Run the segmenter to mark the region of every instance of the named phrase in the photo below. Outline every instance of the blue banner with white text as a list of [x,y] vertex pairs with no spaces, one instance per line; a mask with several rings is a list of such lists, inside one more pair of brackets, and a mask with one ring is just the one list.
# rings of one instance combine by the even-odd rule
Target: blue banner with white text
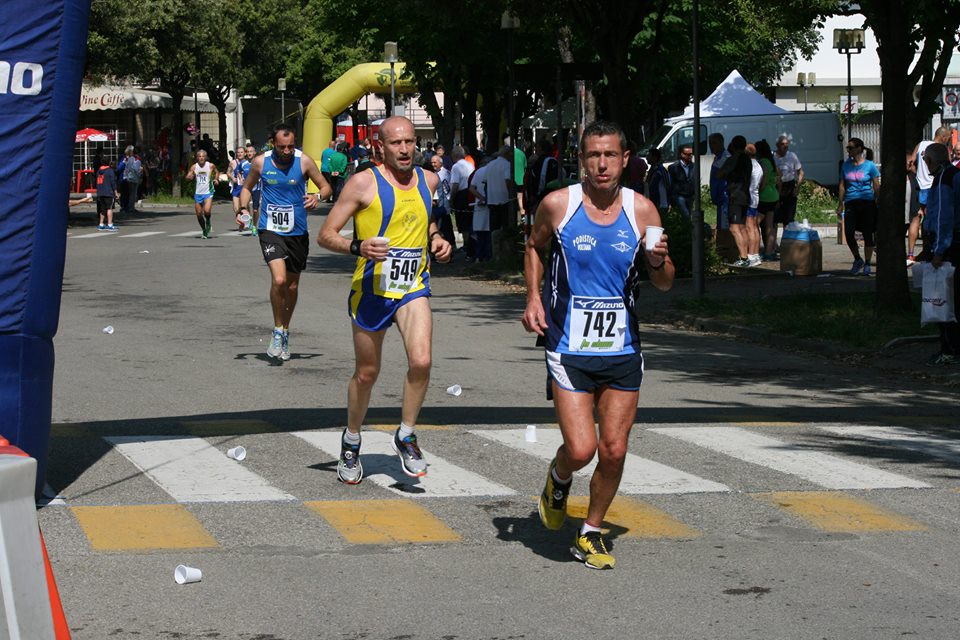
[[58,326],[65,251],[68,203],[80,90],[84,67],[90,0],[48,0],[44,2],[17,0],[3,2],[3,18],[0,22],[0,159],[0,315],[0,434],[38,460],[38,489],[43,483],[50,428],[54,363],[53,339]]

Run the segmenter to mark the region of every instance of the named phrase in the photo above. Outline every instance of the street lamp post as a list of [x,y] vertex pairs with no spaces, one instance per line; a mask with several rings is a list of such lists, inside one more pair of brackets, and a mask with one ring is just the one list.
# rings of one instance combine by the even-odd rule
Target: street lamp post
[[390,115],[394,115],[396,110],[395,103],[395,63],[399,60],[398,55],[398,47],[396,42],[390,41],[384,43],[384,61],[390,63],[391,103],[391,111]]
[[845,108],[841,111],[846,111],[847,137],[847,143],[852,136],[852,94],[851,61],[852,54],[860,54],[864,46],[864,29],[834,29],[833,38],[833,48],[838,50],[838,52],[847,56],[847,100]]
[[815,86],[816,82],[816,74],[812,72],[808,73],[800,72],[797,75],[797,84],[804,89],[804,112],[808,112],[808,87]]
[[694,199],[691,267],[695,294],[702,297],[705,292],[704,251],[704,224],[702,207],[700,182],[701,178],[700,170],[702,160],[701,156],[700,119],[700,87],[699,80],[700,60],[699,37],[699,0],[693,0],[692,11],[693,93],[692,97],[694,113],[694,174],[696,178],[696,187]]
[[281,118],[280,120],[282,124],[286,121],[285,112],[285,99],[286,81],[285,77],[280,77],[277,82],[278,91],[280,92],[281,96]]

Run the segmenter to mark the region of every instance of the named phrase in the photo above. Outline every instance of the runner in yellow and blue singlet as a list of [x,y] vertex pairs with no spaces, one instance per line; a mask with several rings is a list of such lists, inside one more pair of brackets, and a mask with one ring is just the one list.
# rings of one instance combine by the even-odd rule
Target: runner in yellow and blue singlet
[[416,298],[430,295],[429,280],[428,229],[430,222],[431,196],[421,167],[414,167],[416,188],[405,191],[394,186],[383,176],[382,169],[375,167],[370,170],[375,174],[377,192],[369,206],[355,214],[355,236],[362,240],[375,237],[385,237],[390,240],[387,259],[381,262],[358,256],[348,303],[350,316],[356,324],[368,331],[377,331],[390,325],[398,308]]
[[[400,423],[390,444],[398,455],[403,473],[416,478],[427,474],[427,464],[418,445],[414,429],[428,387],[432,360],[432,312],[430,307],[429,266],[432,254],[440,263],[448,261],[453,249],[439,232],[436,221],[431,220],[432,194],[440,184],[437,175],[414,166],[416,137],[413,125],[407,118],[394,116],[384,120],[380,128],[380,138],[383,144],[383,165],[357,172],[349,179],[320,230],[318,242],[326,250],[358,256],[348,303],[356,364],[348,388],[347,425],[342,434],[340,456],[337,467],[338,479],[346,484],[358,484],[364,475],[360,460],[361,428],[367,412],[372,390],[380,371],[383,341],[388,328],[395,323],[402,337],[409,366],[404,379]],[[348,240],[340,232],[352,217],[354,224],[354,237]]]

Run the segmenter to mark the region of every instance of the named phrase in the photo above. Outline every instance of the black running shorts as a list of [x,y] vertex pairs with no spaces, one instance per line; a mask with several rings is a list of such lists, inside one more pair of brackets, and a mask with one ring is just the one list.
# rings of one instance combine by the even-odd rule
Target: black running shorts
[[587,356],[564,354],[546,351],[546,360],[548,373],[547,384],[547,400],[552,399],[552,381],[565,390],[577,392],[593,392],[604,386],[620,390],[633,391],[639,390],[643,379],[644,363],[642,353],[613,356]]
[[309,244],[309,234],[297,235],[281,235],[271,231],[259,230],[258,236],[265,263],[280,259],[285,260],[287,271],[291,273],[299,273],[306,268]]

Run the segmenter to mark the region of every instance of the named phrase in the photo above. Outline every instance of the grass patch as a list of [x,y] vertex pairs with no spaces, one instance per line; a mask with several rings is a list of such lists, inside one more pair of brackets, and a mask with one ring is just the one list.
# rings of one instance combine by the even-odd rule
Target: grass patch
[[872,293],[853,293],[849,294],[801,294],[788,296],[766,297],[736,301],[724,301],[707,298],[686,299],[675,302],[675,307],[693,315],[723,320],[743,326],[767,329],[775,335],[831,341],[850,347],[878,349],[896,337],[937,334],[938,328],[934,325],[921,328],[919,322],[919,293],[914,293],[915,311],[901,314],[884,314],[881,318],[876,315],[876,295]]

